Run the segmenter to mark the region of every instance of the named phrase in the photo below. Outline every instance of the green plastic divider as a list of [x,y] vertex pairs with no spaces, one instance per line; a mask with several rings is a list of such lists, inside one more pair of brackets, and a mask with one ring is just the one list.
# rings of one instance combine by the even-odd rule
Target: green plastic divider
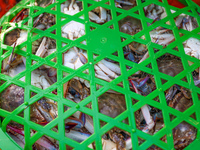
[[[10,10],[0,21],[0,26],[2,26],[2,30],[0,42],[0,66],[2,65],[2,61],[12,53],[12,47],[3,44],[4,36],[11,30],[18,28],[28,31],[27,41],[17,46],[14,52],[26,58],[26,70],[12,78],[0,72],[0,78],[6,82],[0,86],[0,93],[12,84],[25,88],[24,103],[12,112],[10,112],[0,109],[0,116],[5,118],[1,123],[0,136],[0,148],[5,149],[15,149],[19,148],[13,140],[9,139],[6,133],[6,127],[10,121],[14,121],[24,125],[25,143],[25,150],[30,149],[37,140],[44,135],[51,137],[59,141],[59,146],[61,150],[68,144],[76,150],[85,149],[91,149],[87,146],[95,141],[97,150],[102,150],[101,136],[115,126],[124,130],[130,133],[134,150],[142,150],[146,149],[152,145],[156,145],[167,150],[173,150],[174,148],[172,133],[172,129],[184,121],[194,126],[197,130],[197,136],[194,142],[185,149],[198,149],[200,137],[200,102],[196,93],[200,93],[200,89],[195,86],[191,72],[200,66],[200,60],[185,54],[182,43],[190,37],[194,37],[200,40],[199,30],[200,32],[200,26],[190,32],[176,27],[174,18],[183,13],[196,18],[199,25],[200,23],[200,18],[197,10],[200,8],[191,1],[187,0],[187,5],[184,9],[179,9],[169,5],[167,0],[160,2],[157,0],[148,0],[142,4],[142,0],[137,0],[137,6],[129,10],[124,10],[115,7],[114,0],[103,0],[99,2],[91,0],[81,0],[83,5],[83,10],[73,16],[67,15],[60,12],[60,4],[67,0],[59,0],[45,8],[34,6],[35,0],[23,0],[19,4]],[[69,138],[65,137],[64,120],[76,111],[80,111],[93,117],[94,123],[94,133],[88,139],[81,143],[78,143]],[[134,112],[146,103],[161,110],[162,109],[165,127],[161,129],[158,133],[151,135],[145,133],[137,129],[134,116]],[[127,110],[114,119],[101,114],[98,110],[97,97],[110,89],[116,91],[125,95]],[[35,123],[30,121],[30,105],[36,102],[43,97],[50,98],[58,103],[58,117],[49,123],[44,127]],[[182,113],[168,106],[167,107],[164,91],[174,85],[174,83],[192,90],[193,106],[186,111]],[[77,76],[83,79],[90,81],[90,91],[91,95],[77,104],[68,100],[63,97],[63,84]],[[145,97],[132,92],[129,87],[128,77],[140,70],[154,76],[157,89]],[[31,85],[31,72],[43,64],[53,67],[57,69],[57,82],[44,90],[38,88]],[[105,81],[95,77],[94,65],[105,58],[109,58],[119,62],[122,75],[110,82]],[[156,59],[165,54],[166,52],[181,58],[184,69],[181,73],[174,77],[168,76],[158,71],[158,67]],[[81,48],[87,51],[88,57],[88,63],[76,70],[68,68],[62,65],[62,53],[75,46]],[[140,64],[135,63],[124,59],[123,50],[124,46],[134,41],[147,45],[150,57]],[[44,58],[36,57],[32,52],[32,42],[44,36],[52,38],[56,40],[56,52]],[[175,41],[164,47],[151,42],[149,32],[160,26],[173,30]],[[72,20],[79,22],[85,25],[85,35],[74,41],[61,37],[61,27]],[[143,30],[132,36],[119,31],[118,21],[127,16],[131,16],[141,20]],[[89,20],[88,12],[100,6],[111,10],[112,20],[102,25],[97,24]],[[56,24],[44,31],[37,29],[33,29],[33,19],[44,12],[52,14],[56,16]],[[167,16],[161,20],[155,22],[151,19],[145,17],[143,8],[153,3],[159,5],[165,8]],[[25,8],[29,10],[29,16],[16,24],[9,21]],[[138,136],[146,140],[143,144],[138,145]],[[169,116],[172,113],[177,118],[170,122]],[[92,102],[93,108],[89,110],[85,105]],[[131,98],[138,100],[137,105],[132,105]],[[122,123],[125,118],[129,118],[129,125]],[[100,120],[108,123],[104,126],[100,128]],[[50,130],[57,125],[58,127],[58,133]],[[166,134],[167,144],[160,140]],[[65,105],[70,107],[70,110],[66,112],[63,111]],[[189,116],[196,112],[196,121]],[[37,131],[32,137],[30,134],[30,129]],[[96,84],[102,85],[101,90],[96,90]],[[30,92],[34,92],[38,95],[30,98]],[[17,115],[24,110],[24,118]],[[57,62],[50,62],[53,57],[57,57]],[[162,78],[168,81],[164,84],[160,83]],[[152,100],[158,95],[160,102]],[[63,71],[69,73],[66,77],[62,76]],[[25,82],[18,80],[25,75]],[[123,88],[116,85],[123,81]],[[57,95],[50,93],[57,88]],[[126,66],[132,66],[132,69],[126,71]],[[80,43],[85,40],[88,41],[86,45]],[[158,53],[154,53],[154,48],[159,49]],[[89,70],[89,74],[82,73],[87,69]],[[188,61],[195,63],[189,67]],[[185,76],[188,82],[181,81]],[[115,52],[119,53],[118,56],[111,55]],[[152,68],[145,67],[149,64],[152,64]],[[121,37],[127,39],[121,43]],[[115,29],[108,29],[112,24]],[[177,46],[179,51],[172,50]],[[168,20],[171,25],[165,25]],[[66,43],[67,45],[63,47],[61,43]],[[21,50],[26,45],[26,51]],[[185,34],[180,38],[179,33]],[[97,29],[91,31],[89,27]],[[141,39],[141,36],[145,36],[145,40]],[[99,56],[94,59],[94,54]],[[152,23],[149,27],[146,23]],[[7,52],[3,54],[3,50],[7,50]],[[175,13],[170,12],[175,9]],[[79,18],[84,15],[84,19]],[[65,21],[60,19],[65,17]],[[33,37],[33,33],[38,34]],[[36,61],[34,65],[30,63]],[[55,34],[51,33],[56,30]],[[109,6],[106,2],[110,2]]]

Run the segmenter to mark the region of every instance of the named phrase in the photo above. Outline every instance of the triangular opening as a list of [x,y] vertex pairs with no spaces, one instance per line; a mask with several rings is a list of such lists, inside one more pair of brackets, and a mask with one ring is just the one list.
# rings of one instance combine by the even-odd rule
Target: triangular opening
[[19,79],[19,80],[25,82],[25,76],[24,76]]
[[179,33],[180,38],[181,37],[185,35],[186,34],[184,34],[180,32]]
[[138,14],[139,14],[139,11],[137,10],[135,11],[132,12]]
[[143,144],[146,140],[140,137],[138,137],[138,143],[139,145]]
[[69,73],[65,71],[62,71],[63,75],[63,78],[69,75]]
[[54,8],[51,8],[51,10],[55,10],[56,12],[56,7],[52,7]]
[[31,98],[35,96],[36,95],[38,94],[32,91],[30,91],[30,94]]
[[80,44],[87,45],[87,40],[82,40],[84,41],[80,42]]
[[172,114],[169,114],[170,116],[170,121],[172,121],[177,117]]
[[96,30],[96,27],[92,26],[90,26],[90,31],[92,31]]
[[123,13],[117,12],[117,16],[121,15]]
[[70,110],[71,107],[67,106],[68,105],[63,105],[64,111],[65,112],[69,110]]
[[55,34],[56,34],[56,30],[54,30],[50,33]]
[[140,39],[145,40],[146,40],[146,39],[145,35],[143,35],[139,37]]
[[167,139],[165,134],[162,138],[159,139],[161,140],[166,143],[167,143]]
[[58,124],[56,125],[52,128],[50,129],[53,131],[57,133],[58,133]]
[[0,86],[4,84],[6,81],[1,79],[0,80]]
[[140,100],[137,100],[133,98],[131,98],[132,100],[132,105],[134,105]]
[[190,117],[196,120],[197,118],[196,117],[196,113],[192,113],[194,114],[190,115]]
[[165,84],[168,80],[163,79],[161,78],[162,85],[163,84]]
[[58,88],[54,89],[51,93],[55,95],[57,95],[57,89]]
[[123,82],[121,82],[117,84],[119,86],[123,88]]
[[124,123],[128,125],[129,125],[129,122],[128,117],[126,118],[123,120],[122,119],[122,123]]
[[173,50],[178,51],[179,51],[178,46],[177,46],[173,48]]
[[62,47],[64,48],[65,46],[65,49],[68,45],[68,43],[62,42]]
[[38,61],[32,60],[31,63],[31,65],[36,65],[34,64],[38,63]]
[[[92,142],[92,143],[88,145],[88,148],[95,150],[96,150],[96,146],[95,142]],[[103,139],[102,138],[102,140],[103,140]]]
[[159,97],[159,96],[156,97],[152,100],[159,102],[160,102]]
[[154,48],[153,47],[154,53],[156,53],[161,50]]
[[103,86],[104,85],[96,84],[96,90],[98,90],[102,88]]
[[125,37],[121,36],[120,39],[121,37],[121,42],[123,43],[128,39]]
[[186,77],[185,77],[181,79],[182,81],[187,82],[188,81]]
[[95,62],[98,57],[99,56],[101,55],[94,53],[93,54],[93,58]]
[[73,147],[72,147],[68,145],[64,146],[66,147],[66,150],[73,150]]
[[85,107],[90,108],[88,109],[92,109],[92,101],[89,101],[86,105],[85,103]]
[[24,118],[24,110],[23,110],[17,114],[19,116]]
[[100,126],[101,128],[107,124],[108,123],[102,120],[98,120],[100,121]]
[[134,67],[127,65],[126,65],[127,72],[128,71],[130,70]]
[[109,27],[107,28],[114,29],[114,25],[109,25],[111,26],[107,26]]
[[89,74],[89,69],[87,69],[82,72],[82,73]]
[[117,51],[113,53],[112,54],[112,55],[117,56],[118,56],[118,51]]
[[152,69],[152,66],[150,62],[147,66],[146,64],[146,67]]

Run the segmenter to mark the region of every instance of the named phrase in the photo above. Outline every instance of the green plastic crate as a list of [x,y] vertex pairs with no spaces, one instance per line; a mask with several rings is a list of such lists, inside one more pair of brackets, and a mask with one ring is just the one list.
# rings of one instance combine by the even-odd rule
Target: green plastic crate
[[[190,15],[196,18],[198,24],[200,24],[199,7],[190,0],[186,1],[188,6],[182,9],[176,8],[167,4],[167,0],[160,2],[157,0],[148,0],[142,4],[142,0],[137,0],[137,6],[127,11],[115,7],[114,0],[103,0],[99,2],[91,0],[81,0],[83,5],[83,11],[73,16],[66,15],[60,12],[60,4],[66,0],[56,0],[56,2],[45,8],[34,6],[34,0],[23,0],[0,19],[0,23],[2,30],[0,44],[0,66],[2,65],[2,61],[12,53],[12,47],[3,44],[4,35],[11,30],[18,28],[29,31],[27,41],[17,47],[15,53],[26,57],[26,70],[12,78],[0,73],[0,78],[6,82],[0,86],[0,93],[10,85],[14,84],[24,88],[25,92],[24,103],[12,112],[10,112],[0,109],[0,116],[5,118],[0,124],[0,149],[4,150],[17,149],[22,149],[6,134],[6,126],[12,120],[24,125],[25,139],[25,149],[31,149],[33,143],[39,139],[42,135],[46,135],[59,141],[59,145],[60,149],[65,149],[65,145],[69,145],[77,150],[84,149],[91,149],[87,146],[95,141],[96,149],[102,149],[101,136],[115,126],[131,133],[132,144],[133,150],[146,149],[152,145],[156,145],[163,149],[170,150],[174,149],[172,133],[172,129],[179,124],[184,121],[194,126],[197,130],[197,135],[195,140],[185,149],[198,149],[200,145],[200,102],[197,96],[200,91],[194,84],[191,72],[200,66],[199,60],[185,54],[182,43],[190,37],[194,37],[200,40],[200,26],[191,32],[177,28],[173,19],[182,13]],[[93,116],[94,124],[94,133],[88,139],[81,143],[78,143],[64,136],[64,119],[70,116],[76,111],[80,111]],[[147,104],[162,110],[165,127],[161,129],[158,133],[151,135],[144,133],[136,128],[134,116],[134,112],[140,108]],[[42,97],[46,97],[54,100],[58,102],[58,117],[54,120],[44,127],[31,122],[29,117],[30,111],[29,106]],[[110,89],[125,94],[127,110],[115,118],[106,117],[98,112],[97,97]],[[168,106],[167,107],[164,91],[175,84],[186,87],[192,91],[193,105],[186,111],[181,113]],[[84,100],[77,104],[68,100],[63,97],[63,83],[77,76],[90,81],[91,95]],[[154,75],[157,89],[145,97],[131,92],[129,86],[128,77],[139,70]],[[44,64],[57,68],[57,83],[44,90],[34,87],[30,82],[30,72]],[[119,61],[122,75],[111,82],[102,81],[94,76],[94,64],[105,58],[109,58]],[[170,53],[181,58],[184,69],[181,73],[174,77],[171,77],[159,72],[156,59],[166,53]],[[88,57],[88,63],[76,70],[63,67],[62,62],[62,53],[66,51],[73,46],[77,46],[87,51]],[[147,45],[150,57],[140,64],[130,62],[124,59],[123,52],[123,47],[133,41]],[[45,58],[34,57],[31,51],[31,45],[33,41],[45,36],[56,39],[57,51],[51,55]],[[61,36],[61,26],[72,20],[74,20],[85,25],[86,34],[80,38],[74,41],[66,39]],[[149,32],[160,26],[167,28],[173,31],[175,39],[176,40],[166,47],[151,42]],[[141,20],[143,30],[133,36],[125,34],[119,31],[118,21],[127,16],[131,16]],[[99,6],[110,9],[112,13],[112,20],[102,25],[99,25],[89,21],[88,12]],[[56,16],[56,24],[45,31],[37,30],[32,30],[33,26],[33,18],[45,12]],[[163,19],[155,22],[151,19],[145,17],[143,7],[153,4],[151,3],[164,7],[168,16]],[[29,16],[23,20],[17,23],[8,22],[24,8],[29,9]],[[131,97],[140,101],[137,104],[132,106]],[[32,138],[30,134],[30,128],[38,131]],[[145,139],[144,144],[138,145],[138,137]],[[177,118],[170,122],[169,115],[171,112]],[[101,128],[99,123],[100,119],[108,123]],[[166,144],[159,139],[165,135],[168,139]],[[92,102],[94,109],[88,109],[85,105]],[[51,131],[51,129],[58,124],[58,133]],[[64,113],[64,104],[72,108],[68,111]],[[188,116],[196,112],[196,121]],[[129,125],[120,122],[129,117]],[[37,96],[30,98],[30,92],[37,92]],[[56,56],[57,62],[52,64],[50,60]],[[96,90],[96,84],[102,85],[101,90]],[[62,72],[69,72],[69,75],[62,77]],[[134,67],[127,72],[126,65]],[[161,78],[169,81],[164,84],[161,83]],[[158,95],[160,102],[152,100]],[[27,51],[25,52],[20,49],[26,45]],[[89,74],[82,73],[85,69],[89,69]],[[26,77],[25,82],[18,80],[24,76]],[[186,76],[188,82],[183,82],[181,79]],[[177,46],[180,51],[176,52],[172,49]],[[123,81],[123,88],[116,85]],[[50,93],[57,88],[57,95]],[[17,116],[24,110],[24,117]],[[80,43],[85,40],[87,41],[86,46]],[[33,65],[31,63],[32,59],[38,62]],[[93,54],[99,55],[94,61]],[[126,38],[126,41],[121,42],[121,37]],[[111,55],[117,51],[118,57]],[[195,63],[189,67],[188,61]],[[160,50],[155,54],[153,48]],[[145,67],[149,64],[152,64],[152,68]],[[171,13],[170,10],[175,10],[177,13]],[[33,32],[38,34],[32,38]],[[78,18],[84,14],[84,19]],[[108,29],[112,24],[114,29]],[[56,29],[56,34],[50,33]],[[62,48],[62,43],[68,44]],[[179,33],[185,34],[180,38]],[[97,29],[90,31],[90,27]],[[141,36],[145,36],[145,40],[141,39]],[[67,19],[61,22],[61,18]],[[147,23],[153,24],[147,27]],[[7,52],[3,54],[3,50],[7,50]],[[105,3],[110,1],[110,5]],[[117,11],[121,14],[117,16]],[[27,21],[29,25],[24,25]],[[165,24],[169,21],[170,25]],[[90,8],[87,4],[91,4]],[[52,10],[55,6],[56,10]]]

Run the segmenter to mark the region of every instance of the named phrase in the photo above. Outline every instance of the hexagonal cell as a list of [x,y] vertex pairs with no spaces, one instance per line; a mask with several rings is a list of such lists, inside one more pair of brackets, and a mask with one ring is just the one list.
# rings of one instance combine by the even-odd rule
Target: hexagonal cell
[[130,136],[130,133],[119,128],[115,127],[114,127],[111,129],[102,136],[102,144],[104,147],[105,148],[111,149],[111,148],[115,149],[113,148],[120,149],[124,149],[122,148],[130,149],[132,148],[132,144]]
[[83,11],[83,2],[75,0],[76,1],[70,0],[64,2],[60,5],[61,7],[61,12],[69,15],[73,15],[81,11]]
[[48,56],[55,52],[56,50],[56,40],[53,39],[48,37],[44,37],[40,38],[32,42],[32,54],[37,55],[35,56],[43,57],[43,58]]
[[47,124],[53,120],[58,116],[57,103],[57,102],[48,98],[44,97],[40,99],[31,105],[30,106],[31,110],[30,115],[30,120],[38,124],[42,125],[42,126]]
[[98,24],[102,24],[101,25],[111,20],[112,20],[111,12],[110,10],[103,7],[96,7],[96,8],[90,11],[89,13],[89,17],[90,21],[94,22]]
[[152,106],[148,105],[144,105],[138,110],[134,113],[136,122],[136,128],[144,132],[152,135],[155,134],[164,127],[164,123],[163,119],[162,110]]
[[[109,82],[113,80],[121,75],[120,63],[112,59],[105,57],[107,58],[105,58],[98,62],[94,65],[95,77],[102,79]],[[93,57],[96,58],[96,56]],[[94,60],[95,62],[97,61],[95,60]]]
[[139,19],[129,16],[128,16],[124,18],[118,22],[119,26],[121,32],[131,35],[133,35],[137,33],[142,30],[142,28],[141,21]]
[[157,20],[164,19],[162,18],[166,17],[166,15],[165,8],[161,6],[155,4],[151,4],[149,5],[144,7],[144,12],[146,17],[154,20],[154,22]]
[[17,28],[17,29],[12,30],[10,31],[5,35],[4,44],[11,46],[14,48],[19,45],[26,41],[27,39],[27,32],[26,30],[22,30]]
[[[189,38],[189,39],[183,42],[184,50],[187,55],[194,57],[198,59],[199,59],[199,55],[200,51],[199,53],[198,49],[200,46],[200,40],[195,38]],[[188,61],[189,65],[192,65],[193,63],[194,62]],[[199,70],[197,69],[196,71],[198,72]]]
[[[49,87],[56,82],[57,82],[57,69],[53,67],[46,65],[42,65],[40,66],[36,69],[31,72],[31,85],[35,86],[42,89],[45,89]],[[37,62],[33,61],[32,60],[32,64],[34,64]]]
[[129,84],[131,91],[132,91],[138,94],[145,96],[147,96],[147,95],[152,93],[156,88],[155,79],[154,81],[154,76],[145,72],[141,71],[138,71],[138,72],[130,76],[129,77]]
[[[11,22],[19,22],[24,19],[29,16],[29,9],[25,8],[27,9],[22,9],[16,16],[12,18],[13,19],[9,21]],[[24,21],[22,21],[22,22],[23,22]],[[27,26],[27,23],[26,24]]]
[[83,79],[79,77],[74,77],[74,78],[70,80],[63,85],[63,88],[64,98],[71,100],[77,103],[78,103],[89,96],[90,96],[90,82],[87,80]]
[[[166,54],[164,55],[160,56],[162,57],[157,58],[157,62],[159,71],[163,73],[173,77],[175,76],[184,70],[181,59],[178,57],[170,54]],[[162,81],[163,83],[165,82],[163,81]]]
[[6,59],[3,59],[2,64],[1,70],[2,72],[3,73],[9,76],[13,77],[19,73],[25,70],[25,65],[23,64],[26,64],[22,62],[24,61],[25,63],[25,58],[23,56],[13,53],[12,52],[9,56],[9,52],[7,51],[6,50],[4,55],[8,56],[4,58]]
[[61,31],[62,29],[62,37],[72,40],[75,40],[85,35],[85,25],[79,22],[75,21],[71,21],[67,23],[63,26],[62,25]]
[[197,133],[197,129],[193,126],[188,123],[183,121],[172,130],[173,134],[174,148],[177,149],[183,149],[192,143],[192,141],[194,141],[196,137]]
[[197,22],[196,18],[193,17],[182,13],[183,14],[181,14],[175,18],[174,19],[175,22],[177,27],[180,29],[182,29],[186,30],[191,31],[195,29],[199,26]]
[[140,137],[138,137],[138,144],[141,145],[146,141],[146,140]]
[[[32,148],[35,149],[55,149],[55,150],[59,149],[59,141],[54,139],[54,138],[47,136],[48,135],[44,135],[36,141],[33,145]],[[32,131],[32,135],[34,135],[34,131]]]
[[128,10],[136,6],[137,6],[136,0],[126,0],[124,1],[116,1],[115,4],[116,7],[126,10]]
[[[77,111],[77,112],[73,114],[69,117],[65,119],[64,124],[65,122],[65,136],[80,143],[89,138],[92,133],[93,135],[94,131],[93,121],[92,117],[85,114],[79,111]],[[91,119],[90,121],[88,117],[92,118]]]
[[4,84],[6,81],[1,79],[0,80],[0,86]]
[[[2,93],[0,93],[1,107],[1,109],[7,110],[7,111],[11,112],[19,106],[24,103],[24,88],[18,86],[13,84],[11,84],[11,85],[2,91]],[[22,113],[21,116],[23,115]]]
[[56,24],[56,16],[52,14],[48,13],[44,12],[46,13],[43,13],[39,15],[34,18],[33,27],[32,29],[34,33],[34,28],[40,29],[41,30],[45,30],[51,27]]
[[93,142],[87,146],[89,147],[87,148],[90,148],[94,150],[96,150],[96,146],[95,142]]
[[192,98],[190,90],[184,87],[181,87],[177,85],[172,86],[168,91],[167,89],[166,95],[166,99],[168,103],[169,106],[179,111],[183,112],[193,105],[193,103]]
[[63,65],[69,68],[73,69],[77,69],[79,68],[88,62],[87,55],[87,51],[84,50],[77,47],[73,47],[67,50],[67,51],[63,53]]
[[12,121],[6,126],[6,130],[9,136],[22,148],[24,148],[25,144],[24,137],[25,137],[24,132],[24,125],[18,123],[13,121]]
[[161,45],[165,47],[174,41],[175,41],[175,38],[173,33],[172,30],[161,27],[157,27],[157,28],[149,32],[150,33],[151,41],[154,43]]
[[20,29],[15,29],[13,30],[12,30],[5,35],[4,44],[9,45],[10,46],[14,44],[20,36]]
[[110,117],[114,118],[116,117],[126,110],[126,106],[125,97],[124,95],[115,91],[112,91],[104,93],[98,97],[98,104],[99,112]]
[[[66,23],[61,29],[62,33],[62,37],[68,38],[68,39],[72,40],[76,40],[76,39],[81,37],[81,36],[85,35],[85,25],[77,21],[69,21],[67,20],[69,19],[63,18],[61,20]],[[61,12],[64,13],[68,15],[74,15],[80,12],[81,9],[82,11],[82,2],[75,2],[71,0],[72,1],[66,1],[65,3],[61,4]],[[84,16],[81,16],[77,19],[84,19]],[[65,21],[68,21],[69,22],[67,22]]]
[[136,63],[139,63],[140,61],[145,59],[145,54],[146,54],[148,50],[146,46],[146,45],[133,41],[134,42],[132,42],[129,44],[123,47],[124,57],[126,59]]

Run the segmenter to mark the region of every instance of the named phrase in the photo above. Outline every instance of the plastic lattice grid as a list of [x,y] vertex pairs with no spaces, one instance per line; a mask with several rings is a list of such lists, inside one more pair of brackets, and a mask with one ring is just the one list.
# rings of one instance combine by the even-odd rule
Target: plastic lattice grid
[[[125,10],[115,7],[114,0],[103,0],[99,2],[88,0],[82,0],[83,10],[73,16],[61,13],[60,6],[65,0],[59,0],[45,8],[34,6],[34,0],[23,1],[15,7],[10,10],[0,21],[2,28],[0,47],[0,66],[2,65],[2,61],[11,54],[13,47],[3,44],[4,38],[6,33],[17,28],[33,32],[28,32],[27,41],[21,44],[15,49],[15,53],[20,55],[26,58],[26,70],[20,73],[14,77],[10,77],[1,73],[0,78],[6,82],[0,86],[0,93],[10,85],[13,84],[24,88],[25,92],[24,97],[24,103],[11,112],[0,109],[0,116],[4,118],[1,124],[1,129],[7,136],[6,127],[11,120],[24,125],[25,141],[25,149],[30,149],[37,140],[44,135],[51,137],[59,141],[59,145],[60,149],[65,149],[65,145],[69,145],[75,149],[91,149],[87,146],[95,141],[96,149],[102,149],[101,136],[115,126],[131,134],[132,144],[133,149],[146,149],[152,145],[156,145],[161,148],[170,150],[174,148],[172,133],[172,129],[184,121],[198,129],[196,139],[188,148],[194,148],[198,145],[200,137],[200,110],[199,108],[200,104],[197,94],[200,94],[200,89],[194,85],[193,77],[191,73],[200,66],[200,61],[197,59],[185,54],[182,43],[190,37],[200,39],[199,30],[200,32],[200,26],[191,32],[177,28],[173,19],[182,13],[195,17],[199,25],[200,18],[197,12],[198,7],[190,1],[186,1],[189,5],[181,10],[172,6],[168,5],[167,0],[160,2],[157,0],[152,0],[141,3],[141,0],[137,0],[137,6],[129,10]],[[94,125],[94,133],[88,139],[81,143],[79,143],[65,136],[64,119],[72,115],[75,111],[80,111],[93,117]],[[165,125],[160,131],[153,135],[147,134],[137,129],[134,116],[134,112],[146,104],[162,110]],[[58,117],[44,127],[30,121],[30,105],[43,97],[47,97],[57,102],[58,106]],[[116,91],[125,95],[126,107],[127,109],[121,114],[114,119],[99,113],[98,108],[97,97],[110,89]],[[188,88],[192,91],[193,105],[183,113],[168,106],[167,105],[164,91],[168,89],[175,84]],[[73,102],[68,100],[63,97],[63,84],[77,76],[90,82],[90,96],[78,103]],[[157,89],[145,97],[137,94],[131,91],[129,86],[128,77],[138,71],[142,71],[154,76]],[[44,90],[31,85],[31,72],[43,64],[53,67],[57,69],[57,82]],[[105,58],[114,60],[119,63],[122,74],[117,78],[110,82],[105,81],[95,77],[94,64]],[[169,76],[163,73],[159,72],[156,59],[166,53],[169,53],[175,56],[180,57],[184,68],[184,71],[174,77]],[[87,51],[88,58],[88,62],[76,70],[68,68],[62,65],[62,54],[70,48],[75,46]],[[139,64],[124,59],[123,47],[134,41],[141,43],[147,46],[149,53],[149,58]],[[39,57],[32,54],[32,42],[44,36],[57,40],[56,41],[56,52],[44,58]],[[72,20],[79,22],[85,25],[85,35],[74,41],[62,37],[61,32],[61,27]],[[151,31],[160,26],[172,30],[176,40],[165,47],[152,42],[149,33]],[[131,16],[140,20],[143,28],[144,29],[133,36],[120,32],[118,22],[127,16]],[[99,6],[109,9],[111,13],[112,20],[102,25],[97,24],[89,20],[88,12]],[[43,31],[38,29],[32,30],[33,26],[33,18],[45,12],[56,16],[56,24]],[[166,9],[167,16],[163,19],[155,22],[151,19],[145,17],[144,7],[153,3]],[[29,16],[18,23],[9,22],[19,11],[25,8],[29,10]],[[14,141],[10,139],[6,144],[1,142],[2,148],[6,146],[13,146]],[[138,146],[138,136],[146,141]],[[132,105],[131,97],[139,101],[136,105]],[[171,122],[168,114],[172,114],[177,117]],[[50,129],[58,125],[58,132],[56,133]],[[129,118],[129,125],[122,123],[125,118]],[[167,144],[159,139],[166,135]],[[106,126],[100,127],[100,120],[106,122]],[[86,107],[87,103],[92,103],[92,110]],[[68,111],[64,112],[64,105],[71,107]],[[33,137],[29,134],[31,129],[36,131]],[[96,84],[102,85],[102,89],[96,90]],[[190,117],[192,113],[196,113],[196,120]],[[24,118],[17,115],[24,110]],[[152,100],[158,95],[160,102]],[[57,95],[50,93],[57,88]],[[31,92],[37,93],[37,96],[31,97]],[[126,66],[132,66],[132,69],[127,71]],[[65,77],[63,77],[63,72],[70,73]],[[25,82],[18,80],[25,76]],[[89,70],[89,74],[82,73],[87,69]],[[168,81],[162,85],[161,79]],[[121,82],[123,83],[123,87],[116,85]],[[118,56],[111,55],[115,52],[119,53]],[[152,68],[145,67],[149,64],[153,65]],[[121,37],[127,39],[121,43]],[[25,45],[27,50],[25,51],[21,50]],[[154,48],[160,50],[154,54]],[[56,57],[56,63],[50,60]],[[188,83],[182,80],[186,76]],[[194,62],[190,67],[188,61]],[[173,50],[174,47],[178,47],[178,51]],[[87,40],[85,45],[80,42]],[[107,28],[113,24],[113,29]],[[61,43],[66,43],[67,45],[63,47]],[[94,60],[93,54],[98,55]],[[37,63],[32,65],[32,61],[36,61]],[[177,12],[173,13],[169,10],[174,10]],[[79,18],[84,14],[84,19]],[[90,30],[90,27],[95,28],[95,30]],[[51,32],[56,30],[56,35]],[[149,27],[146,23],[152,23]],[[145,40],[139,37],[145,36]],[[180,37],[179,33],[185,34]],[[61,17],[66,19],[61,21]],[[169,21],[170,25],[165,23]],[[32,36],[33,33],[38,35]],[[6,53],[2,54],[5,49]],[[29,24],[25,25],[26,21]]]

